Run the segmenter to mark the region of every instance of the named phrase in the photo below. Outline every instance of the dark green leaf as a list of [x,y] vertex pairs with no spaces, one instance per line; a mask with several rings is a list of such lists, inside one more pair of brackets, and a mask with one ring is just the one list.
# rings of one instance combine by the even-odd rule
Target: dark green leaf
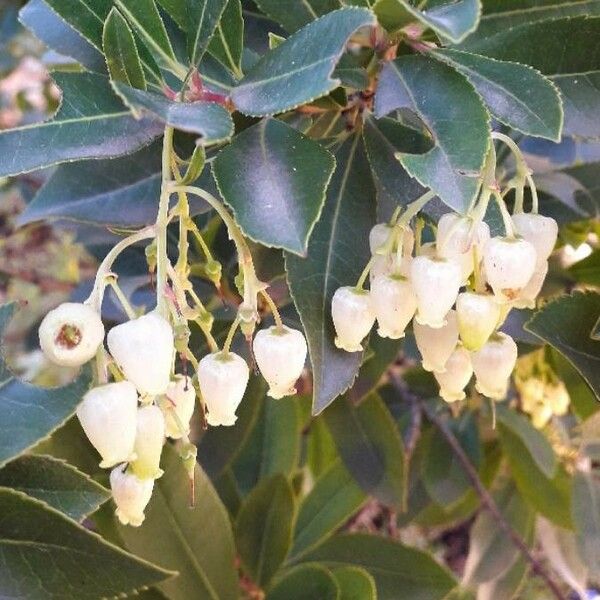
[[[0,387],[2,391],[0,402],[2,417],[0,424],[0,465],[19,455],[50,434],[72,415],[91,382],[91,372],[85,368],[75,381],[63,387],[57,388],[42,388],[20,381],[10,371],[4,360],[0,356]],[[15,304],[0,305],[0,336],[15,312]]]
[[9,487],[42,501],[73,519],[79,521],[94,511],[110,497],[110,492],[67,463],[48,456],[26,455],[20,457],[4,466],[0,471],[0,487]]
[[340,4],[339,0],[257,0],[257,4],[264,13],[283,26],[286,31],[292,33],[321,16],[336,9],[340,8]]
[[3,565],[0,580],[0,596],[6,598],[61,598],[72,600],[89,600],[115,596],[157,583],[174,574],[135,557],[114,546],[42,502],[17,491],[0,488],[0,559]]
[[340,590],[339,600],[377,600],[377,591],[374,579],[366,570],[360,567],[346,566],[334,569],[333,574]]
[[593,472],[588,473],[577,472],[573,479],[572,502],[572,516],[577,540],[581,555],[589,569],[592,577],[597,578],[600,573],[600,556],[597,551],[600,544],[600,484],[597,473]]
[[111,91],[108,78],[93,73],[57,73],[53,76],[63,93],[63,101],[60,109],[54,119],[44,123],[27,125],[0,133],[0,176],[17,174],[68,161],[92,158],[109,158],[131,153],[144,146],[161,134],[163,127],[157,122],[149,119],[135,120],[129,111]]
[[316,481],[314,487],[301,503],[294,530],[294,538],[291,556],[296,557],[304,553],[318,544],[331,535],[353,515],[357,512],[367,499],[366,495],[358,486],[348,471],[340,460],[336,460]]
[[284,560],[290,547],[295,508],[292,488],[285,477],[281,475],[277,475],[260,483],[245,500],[239,512],[235,526],[237,547],[243,566],[247,572],[258,585],[263,586],[271,580]]
[[375,221],[375,192],[360,137],[353,137],[346,141],[336,154],[337,166],[327,193],[327,198],[319,221],[312,234],[306,259],[286,253],[286,267],[288,282],[307,337],[313,373],[313,413],[317,414],[352,385],[362,361],[361,353],[348,353],[336,348],[334,344],[334,328],[330,313],[331,300],[336,289],[341,286],[355,284],[363,267],[369,261],[368,234]]
[[434,55],[457,69],[467,77],[488,106],[493,116],[505,124],[528,135],[542,137],[555,141],[560,141],[563,117],[561,101],[557,88],[549,80],[533,69],[524,65],[492,59],[474,54],[450,49],[437,50]]
[[187,31],[188,21],[187,9],[185,0],[157,0],[158,3],[183,31]]
[[376,116],[382,117],[398,109],[407,109],[416,113],[435,137],[436,145],[431,151],[420,155],[398,154],[399,159],[408,172],[422,184],[429,187],[447,204],[459,212],[466,211],[477,189],[477,178],[489,146],[489,117],[477,93],[461,74],[427,56],[404,56],[386,64],[381,74],[375,102]]
[[186,29],[188,33],[188,53],[190,60],[193,65],[198,65],[207,49],[227,4],[229,0],[185,0],[187,11],[187,20]]
[[[465,567],[464,580],[471,585],[476,585],[492,580],[508,570],[516,561],[520,554],[519,550],[494,517],[489,511],[482,511],[475,522],[470,535],[470,542],[469,553]],[[534,524],[534,513],[523,500],[513,485],[509,484],[495,495],[495,500],[505,519],[520,536],[526,539],[532,535]]]
[[562,297],[545,305],[526,325],[526,329],[539,337],[566,357],[584,378],[596,395],[600,400],[600,341],[592,339],[591,335],[600,314],[600,294],[591,291],[586,293],[576,293]]
[[418,3],[410,0],[379,0],[375,5],[374,9],[384,26],[393,31],[403,27],[412,17],[433,30],[444,39],[444,38],[454,42],[459,42],[476,29],[478,24],[481,10],[480,0],[427,0]]
[[496,411],[498,421],[520,439],[539,469],[543,472],[546,477],[552,478],[556,472],[557,466],[557,458],[547,438],[537,429],[532,424],[530,419],[519,414],[513,409],[508,408],[502,404],[498,404]]
[[451,574],[426,553],[403,545],[393,540],[379,536],[360,534],[346,534],[333,537],[307,555],[304,559],[322,562],[330,568],[346,565],[362,567],[372,575],[377,585],[377,596],[379,600],[442,600],[456,584]]
[[560,380],[564,383],[570,398],[570,406],[572,411],[580,421],[583,421],[595,413],[600,409],[600,404],[591,390],[581,375],[564,356],[552,348],[551,363],[553,368]]
[[399,432],[386,406],[378,396],[373,394],[357,406],[352,405],[348,400],[342,399],[330,406],[324,416],[345,465],[362,488],[388,506],[401,507],[403,498],[403,447]]
[[103,34],[103,48],[110,76],[113,81],[122,82],[132,87],[146,90],[146,80],[132,31],[124,18],[114,7],[105,22]]
[[568,271],[573,277],[579,283],[600,287],[600,250],[595,250],[591,255],[570,267]]
[[195,506],[190,506],[190,488],[188,476],[175,449],[166,445],[163,451],[162,465],[166,474],[156,481],[152,499],[146,511],[146,518],[141,528],[118,526],[118,531],[128,548],[140,555],[166,567],[178,571],[178,576],[160,585],[160,589],[172,600],[236,600],[238,596],[238,577],[234,566],[235,554],[232,532],[227,513],[208,478],[199,466],[195,469]]
[[276,581],[271,590],[267,593],[266,600],[340,600],[339,589],[336,580],[328,570],[318,564],[304,564],[287,571],[281,578]]
[[113,86],[124,102],[136,112],[141,113],[148,112],[166,124],[177,129],[201,135],[200,141],[205,145],[225,141],[233,135],[233,122],[229,113],[223,106],[212,102],[202,102],[184,103],[172,101],[161,95],[136,89],[118,82],[113,82]]
[[312,419],[308,434],[307,445],[307,464],[312,474],[316,478],[323,474],[338,458],[337,452],[334,441],[327,427],[323,415]]
[[19,19],[24,26],[49,47],[64,55],[72,58],[91,71],[106,74],[106,64],[101,52],[60,17],[42,0],[31,0],[20,10]]
[[343,52],[349,36],[361,27],[375,24],[373,14],[365,9],[348,7],[330,13],[308,25],[262,57],[258,62],[232,91],[231,97],[237,109],[246,114],[258,116],[274,114],[285,111],[325,95],[338,86],[340,81],[330,78],[334,68]]
[[237,135],[231,144],[218,155],[213,165],[213,173],[222,196],[234,211],[237,222],[248,237],[265,245],[282,248],[299,255],[306,254],[308,239],[321,212],[327,187],[335,166],[335,159],[326,149],[282,122],[274,119],[265,119]]
[[242,12],[241,0],[228,0],[227,4],[219,22],[215,33],[209,45],[209,52],[237,76],[242,76],[241,67],[243,48],[244,23]]

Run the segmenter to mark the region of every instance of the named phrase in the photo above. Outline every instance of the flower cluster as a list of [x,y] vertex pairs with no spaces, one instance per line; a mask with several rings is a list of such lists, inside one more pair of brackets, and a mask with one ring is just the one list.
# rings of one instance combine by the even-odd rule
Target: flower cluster
[[[376,321],[378,334],[382,337],[397,339],[403,337],[411,320],[424,369],[433,373],[440,387],[440,396],[448,402],[464,399],[466,387],[474,373],[476,390],[495,401],[505,398],[517,357],[517,346],[512,338],[499,330],[511,309],[533,307],[548,270],[548,259],[557,241],[558,227],[554,219],[537,214],[537,194],[532,213],[523,213],[522,202],[517,202],[512,217],[503,202],[506,191],[501,193],[494,179],[493,175],[485,179],[479,199],[466,216],[448,212],[439,219],[434,243],[421,244],[422,220],[416,232],[411,229],[411,220],[434,195],[429,192],[409,206],[403,215],[397,210],[390,223],[380,223],[372,229],[369,239],[372,257],[356,286],[338,288],[332,299],[332,317],[336,332],[335,346],[349,352],[363,351],[362,343]],[[497,201],[504,219],[505,235],[492,237],[488,226],[483,220],[492,197]],[[363,288],[370,273],[370,290]],[[533,194],[535,190],[528,172],[526,174]]]

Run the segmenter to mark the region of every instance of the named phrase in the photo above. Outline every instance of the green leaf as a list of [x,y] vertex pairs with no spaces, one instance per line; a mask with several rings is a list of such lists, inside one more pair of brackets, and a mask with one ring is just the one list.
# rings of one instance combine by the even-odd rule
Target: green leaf
[[337,164],[320,219],[312,234],[306,259],[286,253],[286,270],[289,287],[304,328],[307,338],[313,374],[313,414],[317,414],[352,385],[362,361],[361,353],[348,353],[336,348],[334,344],[334,328],[330,314],[331,300],[336,289],[341,286],[355,284],[363,267],[369,261],[368,234],[375,221],[375,193],[360,137],[355,136],[347,140],[336,153]]
[[580,293],[576,292],[562,297],[545,305],[526,325],[526,329],[539,337],[566,357],[584,378],[598,399],[600,399],[600,341],[592,339],[591,335],[600,314],[600,294],[591,291],[586,293]]
[[201,60],[208,47],[227,4],[229,0],[185,0],[187,12],[188,52],[189,57],[192,64],[198,66]]
[[284,560],[291,545],[293,520],[295,511],[293,491],[286,478],[281,474],[262,481],[245,500],[238,514],[235,527],[237,548],[244,568],[256,583],[262,587],[270,581]]
[[1,488],[0,493],[0,560],[3,566],[3,574],[0,580],[0,596],[7,598],[62,598],[71,600],[98,599],[130,592],[159,582],[174,574],[133,556],[114,546],[42,502],[17,491]]
[[292,557],[297,557],[315,546],[331,535],[349,519],[367,500],[366,494],[360,489],[342,462],[338,459],[317,479],[314,486],[307,496],[301,502],[294,530],[294,539],[292,549],[290,553]]
[[339,0],[257,0],[256,3],[262,11],[272,19],[281,25],[287,32],[292,33],[321,16],[339,8],[340,4]]
[[110,493],[96,482],[67,463],[48,456],[24,455],[4,466],[0,471],[0,487],[12,488],[44,502],[72,519],[80,521],[95,510],[110,497]]
[[572,265],[568,270],[570,274],[578,283],[585,284],[592,286],[600,287],[600,250],[596,250],[586,258]]
[[223,106],[212,102],[203,102],[183,103],[172,101],[165,97],[154,93],[135,89],[120,82],[113,82],[114,89],[128,106],[138,114],[142,114],[147,111],[151,116],[159,119],[165,124],[180,130],[201,135],[200,142],[205,145],[217,143],[227,140],[233,135],[233,122],[229,113]]
[[563,117],[561,98],[555,85],[533,68],[520,64],[492,59],[475,54],[449,49],[442,49],[434,52],[433,56],[437,57],[452,66],[465,75],[481,96],[495,118],[512,128],[525,134],[560,141]]
[[307,446],[307,464],[314,478],[321,476],[338,458],[337,452],[334,441],[327,427],[323,415],[312,419],[308,433]]
[[600,406],[595,396],[583,378],[579,373],[566,358],[556,350],[552,349],[551,362],[553,369],[560,379],[565,385],[570,398],[570,408],[579,421],[583,421],[595,413],[600,410]]
[[[475,522],[471,531],[469,552],[465,566],[464,579],[469,585],[476,585],[492,580],[508,570],[516,561],[520,554],[519,550],[494,517],[489,511],[482,511]],[[523,500],[513,485],[509,484],[500,490],[495,496],[495,500],[506,521],[525,539],[530,538],[532,534],[534,525],[534,513]]]
[[600,484],[597,473],[593,472],[589,473],[577,472],[573,479],[572,502],[572,516],[578,545],[585,563],[589,567],[591,576],[596,579],[600,573],[600,557],[598,550],[600,543]]
[[146,80],[133,34],[127,22],[117,9],[113,7],[104,25],[103,36],[103,48],[109,72],[112,80],[124,83],[135,88],[146,90]]
[[338,583],[327,569],[318,564],[304,564],[287,571],[282,577],[277,580],[266,596],[266,600],[340,600]]
[[198,465],[195,470],[195,505],[190,507],[190,488],[188,476],[181,460],[173,447],[166,445],[163,450],[162,464],[165,474],[155,482],[153,496],[146,511],[146,518],[141,528],[118,526],[119,533],[129,549],[144,557],[179,573],[177,577],[161,584],[159,588],[172,600],[234,600],[238,598],[238,577],[234,566],[235,554],[233,538],[227,513],[208,478]]
[[432,150],[421,155],[398,154],[399,159],[408,172],[422,184],[430,188],[449,206],[459,212],[466,211],[477,189],[477,179],[489,146],[489,117],[477,93],[464,77],[453,69],[428,56],[402,56],[386,64],[382,71],[375,100],[375,113],[379,118],[399,109],[407,109],[414,112],[425,124],[434,137],[437,144]]
[[187,31],[188,21],[187,8],[185,0],[157,0],[158,3],[164,10],[177,24],[183,31]]
[[411,17],[432,29],[443,38],[455,42],[459,42],[476,29],[479,21],[481,10],[480,0],[426,0],[422,2],[416,2],[409,0],[379,0],[375,5],[374,10],[385,27],[394,31],[404,26]]
[[242,76],[241,67],[243,48],[244,24],[241,0],[228,0],[225,9],[217,26],[215,34],[209,44],[209,53],[238,76]]
[[495,600],[499,598],[508,598],[513,599],[518,598],[518,592],[522,587],[529,570],[529,565],[520,555],[513,565],[507,570],[491,580],[478,584],[477,589],[477,600]]
[[283,112],[325,95],[337,87],[340,82],[330,77],[340,57],[351,34],[361,27],[375,24],[373,14],[366,9],[349,7],[332,12],[309,24],[263,56],[232,91],[231,98],[238,110],[248,115],[261,116]]
[[377,591],[374,579],[366,570],[360,567],[347,566],[337,568],[332,571],[340,590],[339,600],[377,600]]
[[323,414],[344,463],[362,489],[369,493],[388,506],[401,507],[403,499],[403,460],[404,452],[400,434],[387,408],[379,397],[374,393],[357,406],[353,405],[344,398],[334,404]]
[[379,536],[360,534],[345,534],[335,536],[305,556],[306,561],[318,561],[333,569],[347,565],[362,567],[370,573],[375,580],[377,588],[377,596],[379,600],[442,600],[456,584],[453,576],[426,553],[403,545],[397,541]]
[[[0,466],[26,451],[61,425],[72,415],[91,382],[91,373],[86,367],[76,380],[65,386],[57,388],[41,388],[19,380],[10,371],[0,355],[0,387],[2,391],[0,402],[2,417],[0,424]],[[0,335],[2,335],[16,308],[15,304],[0,305]]]
[[265,119],[237,135],[230,145],[219,154],[213,164],[213,173],[222,196],[234,212],[237,222],[248,237],[267,246],[282,248],[299,255],[306,255],[309,237],[321,212],[327,187],[335,166],[335,161],[332,155],[318,143],[307,138],[281,121],[273,119]]
[[61,107],[53,120],[44,123],[27,125],[17,128],[0,132],[0,176],[14,175],[69,161],[93,158],[109,158],[131,153],[146,145],[162,133],[163,128],[158,122],[148,119],[136,120],[129,111],[111,91],[108,78],[93,73],[54,73],[54,79],[63,92],[63,100]]
[[507,428],[516,436],[520,439],[539,469],[543,472],[546,477],[551,478],[555,475],[558,463],[557,458],[550,443],[544,434],[534,427],[529,418],[519,414],[513,409],[508,408],[502,404],[498,404],[496,408],[497,418],[501,425]]

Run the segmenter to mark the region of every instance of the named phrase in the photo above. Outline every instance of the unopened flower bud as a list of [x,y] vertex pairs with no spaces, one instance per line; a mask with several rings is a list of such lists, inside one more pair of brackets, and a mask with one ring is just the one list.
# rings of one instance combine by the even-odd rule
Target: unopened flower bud
[[379,275],[372,282],[370,295],[373,309],[376,315],[378,326],[378,334],[382,337],[397,339],[404,337],[405,329],[416,311],[416,298],[409,280],[401,276]]
[[513,303],[513,306],[518,309],[529,308],[535,308],[536,302],[535,302],[542,288],[548,272],[548,262],[546,261],[538,265],[534,273],[526,286],[522,288],[517,298]]
[[138,408],[136,434],[134,449],[137,458],[131,464],[131,468],[134,474],[143,479],[155,479],[160,477],[164,473],[160,468],[160,459],[165,439],[165,420],[159,406],[151,405]]
[[165,430],[168,437],[174,439],[179,439],[184,435],[189,433],[189,426],[195,407],[196,395],[196,391],[191,382],[190,378],[182,375],[176,375],[175,380],[170,382],[166,392],[167,401],[163,406],[163,412],[165,419]]
[[498,298],[505,301],[511,301],[517,298],[522,289],[527,285],[535,270],[537,258],[534,246],[523,238],[506,238],[496,237],[489,240],[484,249],[484,267],[487,280]]
[[371,230],[369,234],[369,244],[371,253],[374,257],[379,250],[384,247],[393,231],[393,226],[391,226],[387,223],[377,223]]
[[87,437],[102,457],[101,468],[109,468],[121,462],[127,462],[135,458],[134,447],[136,432],[136,424],[138,396],[134,385],[128,381],[106,384],[89,390],[85,395],[76,412],[78,418]]
[[414,258],[411,265],[411,283],[417,299],[417,310],[415,319],[419,324],[437,328],[442,327],[445,323],[445,316],[455,303],[462,281],[461,265],[452,259],[445,259],[425,256],[421,255]]
[[134,474],[124,470],[124,465],[120,465],[111,471],[110,478],[110,482],[113,499],[116,505],[115,513],[117,517],[122,524],[137,527],[141,525],[145,518],[144,510],[149,502],[152,494],[154,483],[154,479],[140,479]]
[[154,311],[145,315],[112,328],[108,333],[107,342],[111,354],[124,373],[126,378],[134,384],[142,395],[156,395],[164,393],[169,383],[172,363],[174,355],[174,332],[168,321]]
[[306,360],[307,346],[304,336],[300,331],[285,326],[279,327],[273,326],[268,329],[257,332],[253,344],[254,355],[260,371],[270,387],[268,395],[276,400],[296,393],[294,386],[301,374]]
[[346,286],[337,289],[333,296],[331,309],[332,317],[336,332],[335,346],[349,352],[363,351],[362,341],[367,336],[375,321],[375,315],[372,308],[369,291],[358,290],[354,287]]
[[104,338],[104,327],[99,314],[94,309],[87,305],[79,303],[63,303],[45,316],[39,328],[39,337],[41,349],[51,362],[58,365],[74,367],[82,365],[94,357]]
[[413,321],[413,327],[416,343],[422,357],[422,366],[427,371],[432,371],[443,372],[447,361],[454,350],[458,342],[458,325],[455,310],[450,310],[445,317],[446,324],[440,328],[433,328],[426,325],[421,325],[417,321]]
[[512,216],[512,221],[518,234],[533,245],[536,251],[538,266],[547,260],[555,247],[558,235],[558,227],[557,223],[553,218],[533,213],[518,213]]
[[457,297],[456,310],[460,337],[466,349],[473,351],[479,350],[488,340],[498,325],[501,315],[501,309],[493,295],[467,291]]
[[509,382],[517,360],[517,345],[511,337],[503,333],[496,333],[490,339],[479,351],[472,353],[472,363],[476,378],[476,389],[484,395],[496,400],[503,400],[507,393]]
[[434,375],[440,387],[440,396],[447,402],[452,402],[464,399],[465,395],[464,389],[469,382],[473,373],[473,369],[469,352],[463,347],[459,345],[453,352],[448,359],[443,372],[434,372]]
[[222,425],[227,426],[233,425],[237,418],[235,413],[244,395],[249,378],[249,369],[245,361],[238,355],[232,352],[217,352],[205,356],[198,365],[198,378],[201,395],[208,410],[206,417],[209,425],[214,426]]

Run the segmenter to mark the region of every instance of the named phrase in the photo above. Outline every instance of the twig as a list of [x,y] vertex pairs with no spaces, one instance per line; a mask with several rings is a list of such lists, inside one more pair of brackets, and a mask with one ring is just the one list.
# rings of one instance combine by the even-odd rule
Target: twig
[[447,425],[425,402],[421,402],[421,406],[427,417],[440,431],[448,443],[463,467],[478,495],[484,507],[490,512],[501,528],[508,536],[531,566],[533,571],[542,578],[554,597],[560,600],[567,600],[567,598],[529,549],[525,542],[506,520],[493,498],[481,481],[477,472],[458,441]]

